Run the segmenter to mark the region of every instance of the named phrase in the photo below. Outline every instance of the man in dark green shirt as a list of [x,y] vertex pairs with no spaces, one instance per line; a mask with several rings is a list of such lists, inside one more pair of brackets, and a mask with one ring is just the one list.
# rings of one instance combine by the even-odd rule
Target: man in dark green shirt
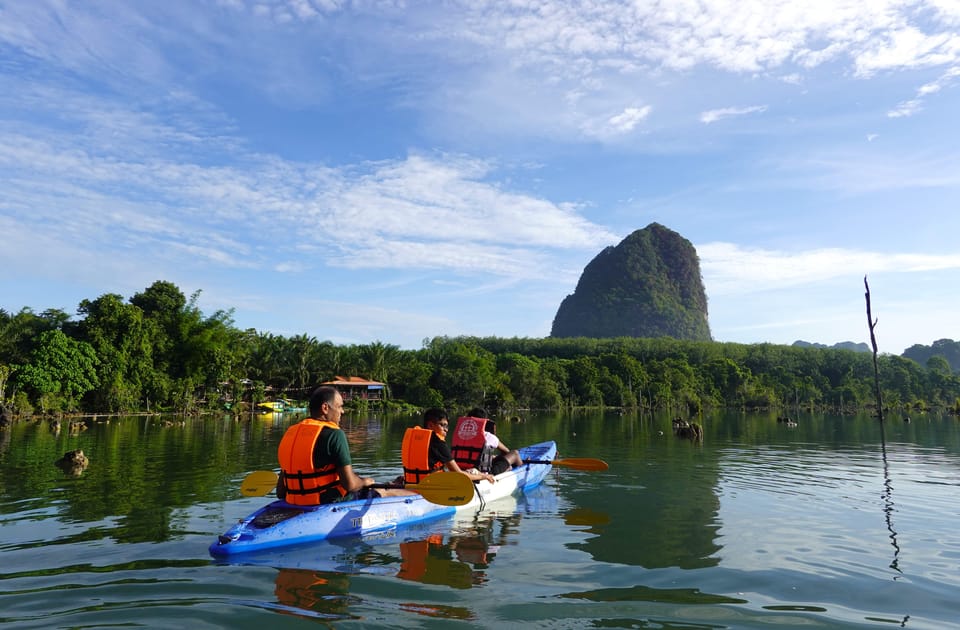
[[[278,497],[285,498],[292,487],[294,493],[318,496],[321,504],[373,497],[413,495],[413,491],[395,488],[372,488],[377,483],[373,477],[361,477],[353,471],[352,460],[346,435],[339,427],[343,411],[343,400],[339,391],[329,386],[321,386],[312,393],[309,405],[310,417],[288,428],[279,448],[280,465],[283,470],[277,488]],[[297,489],[304,479],[313,489],[309,493]],[[312,456],[308,459],[304,450],[312,446]],[[313,470],[299,470],[311,464]],[[297,480],[297,473],[301,474],[301,480]]]

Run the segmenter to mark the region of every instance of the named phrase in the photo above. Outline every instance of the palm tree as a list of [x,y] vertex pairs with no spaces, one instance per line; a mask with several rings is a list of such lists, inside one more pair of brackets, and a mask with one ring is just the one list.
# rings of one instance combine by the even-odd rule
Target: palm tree
[[387,344],[378,341],[370,344],[358,346],[357,350],[361,365],[364,367],[369,379],[381,382],[387,385],[389,377],[400,361],[401,355],[399,347],[395,345]]

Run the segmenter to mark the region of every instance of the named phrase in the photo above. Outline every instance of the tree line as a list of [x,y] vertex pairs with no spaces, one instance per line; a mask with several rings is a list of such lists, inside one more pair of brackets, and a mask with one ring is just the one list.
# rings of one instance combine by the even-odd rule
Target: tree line
[[[79,303],[76,318],[57,308],[37,314],[27,307],[14,314],[0,309],[0,402],[14,414],[171,412],[192,413],[229,408],[237,410],[276,395],[304,399],[315,385],[338,376],[358,375],[387,384],[387,404],[463,408],[479,404],[495,410],[609,407],[669,410],[692,415],[709,408],[775,409],[792,407],[849,412],[871,407],[874,401],[872,355],[839,349],[650,338],[562,338],[432,337],[415,351],[384,343],[337,345],[305,335],[287,337],[235,327],[230,310],[204,315],[197,306],[199,291],[188,299],[175,284],[159,280],[127,300],[113,293]],[[884,405],[896,408],[960,410],[960,380],[944,357],[932,354],[924,365],[906,357],[884,354],[878,357]]]

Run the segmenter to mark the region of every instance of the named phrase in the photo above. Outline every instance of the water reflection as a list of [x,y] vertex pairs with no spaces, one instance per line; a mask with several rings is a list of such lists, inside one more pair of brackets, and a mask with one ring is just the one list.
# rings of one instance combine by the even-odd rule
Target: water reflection
[[485,584],[489,579],[486,571],[523,517],[514,511],[518,502],[508,499],[496,503],[500,508],[499,512],[488,513],[482,512],[472,519],[459,519],[445,540],[442,534],[435,534],[420,541],[401,543],[402,565],[397,577],[429,584],[443,584],[456,588],[469,588]]
[[559,597],[573,599],[582,599],[598,602],[616,602],[643,601],[663,603],[704,605],[711,604],[745,604],[747,600],[719,595],[703,593],[696,589],[660,589],[637,585],[624,588],[608,588],[577,592],[561,593]]
[[425,539],[400,543],[401,565],[396,577],[428,584],[444,584],[456,588],[470,588],[474,583],[472,570],[468,564],[453,559],[450,546],[443,544],[443,535],[437,534]]
[[[900,549],[897,539],[897,532],[893,529],[892,515],[895,510],[892,496],[893,488],[891,480],[884,433],[881,428],[881,447],[883,467],[884,489],[882,494],[882,498],[884,505],[885,520],[892,546],[894,550],[893,559],[889,566],[900,574],[903,574],[899,567],[899,561]],[[901,576],[898,575],[893,578],[896,579]],[[882,424],[882,417],[880,421]]]
[[[299,616],[306,612],[308,616],[333,620],[340,619],[362,619],[362,615],[355,611],[365,602],[363,597],[351,594],[353,587],[351,575],[336,572],[281,568],[278,572],[275,583],[275,595],[280,606],[279,610],[285,614]],[[435,603],[402,601],[396,605],[401,610],[432,618],[463,620],[468,621],[476,619],[476,615],[469,608]]]
[[216,502],[238,495],[240,478],[253,467],[273,468],[276,461],[276,444],[272,434],[282,434],[283,429],[247,421],[237,422],[221,417],[192,418],[174,423],[159,417],[90,420],[89,429],[79,434],[52,433],[45,422],[20,422],[0,432],[9,449],[0,460],[3,473],[0,477],[0,513],[6,512],[8,504],[21,512],[23,502],[60,506],[60,518],[66,523],[93,523],[89,533],[126,542],[163,542],[181,533],[174,524],[176,511],[199,502]]
[[[508,499],[494,504],[495,510],[440,523],[403,528],[376,536],[330,540],[292,550],[258,553],[239,560],[246,564],[275,565],[278,569],[275,587],[277,601],[281,606],[302,609],[313,616],[340,618],[357,618],[352,610],[362,602],[351,594],[351,576],[372,575],[461,590],[481,587],[489,581],[488,569],[511,538],[522,517],[516,510],[518,502]],[[405,611],[436,618],[473,620],[477,615],[468,608],[421,601],[417,602],[402,602],[398,605]]]
[[271,566],[279,568],[337,572],[347,574],[387,575],[405,580],[464,589],[481,586],[488,581],[487,570],[503,546],[508,544],[523,516],[517,512],[517,500],[508,498],[492,503],[497,511],[484,511],[474,515],[462,515],[455,519],[407,526],[366,536],[334,538],[319,542],[219,559],[217,563]]
[[586,529],[592,536],[568,546],[588,553],[597,561],[654,568],[673,567],[693,569],[717,566],[720,547],[717,543],[720,501],[717,493],[719,464],[716,452],[707,447],[667,434],[662,439],[673,451],[672,457],[649,457],[643,444],[629,444],[625,447],[632,452],[625,456],[615,455],[621,465],[604,473],[592,473],[577,478],[577,493],[570,497],[570,503],[578,506],[577,511],[564,515],[568,524]]
[[564,514],[564,522],[568,525],[576,527],[585,527],[592,533],[600,533],[600,527],[609,524],[611,519],[608,513],[596,511],[588,508],[575,508],[568,511]]
[[[275,580],[275,593],[278,603],[286,607],[308,611],[314,615],[342,619],[350,617],[349,606],[357,600],[349,595],[351,583],[348,575],[334,572],[319,572],[301,569],[280,569]],[[295,611],[280,610],[289,615]]]
[[9,427],[0,427],[0,455],[5,454],[9,446],[11,441],[12,429]]
[[[461,619],[474,626],[493,620],[515,627],[889,627],[936,628],[956,626],[960,565],[956,494],[960,484],[960,423],[954,418],[919,417],[887,425],[883,467],[878,423],[871,418],[799,416],[799,426],[787,430],[774,416],[734,415],[704,419],[705,438],[699,446],[671,436],[669,419],[548,416],[502,427],[506,443],[519,445],[556,437],[563,457],[604,457],[612,470],[600,473],[556,469],[544,485],[498,513],[360,540],[292,549],[281,558],[233,559],[228,567],[210,559],[206,548],[225,527],[260,506],[260,500],[241,497],[238,483],[252,470],[273,469],[284,421],[191,419],[182,426],[166,426],[152,419],[134,418],[95,424],[78,435],[52,433],[46,423],[19,423],[0,432],[0,557],[0,608],[7,623],[27,627],[157,626],[176,617],[187,626],[267,627],[296,621],[340,626],[342,620],[380,627],[439,627]],[[365,424],[357,417],[352,422],[358,466],[382,478],[398,466],[400,440],[410,418],[385,418]],[[81,477],[67,477],[51,463],[78,448],[91,460]]]
[[444,585],[459,589],[465,589],[481,586],[489,580],[486,571],[497,554],[504,539],[493,542],[493,525],[489,525],[465,530],[456,530],[444,539],[443,534],[435,534],[422,540],[400,543],[401,563],[396,578],[430,584]]

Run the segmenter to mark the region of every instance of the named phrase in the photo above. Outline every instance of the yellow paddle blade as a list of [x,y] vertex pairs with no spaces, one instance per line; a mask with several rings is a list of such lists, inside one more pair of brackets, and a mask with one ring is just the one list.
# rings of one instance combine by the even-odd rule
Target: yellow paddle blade
[[452,506],[458,506],[467,504],[473,499],[475,490],[473,482],[467,475],[457,472],[436,472],[421,479],[419,484],[407,484],[405,488],[419,493],[428,501],[439,505]]
[[247,475],[241,483],[241,493],[245,496],[263,496],[275,489],[278,479],[277,472],[262,470],[264,471],[255,471]]

